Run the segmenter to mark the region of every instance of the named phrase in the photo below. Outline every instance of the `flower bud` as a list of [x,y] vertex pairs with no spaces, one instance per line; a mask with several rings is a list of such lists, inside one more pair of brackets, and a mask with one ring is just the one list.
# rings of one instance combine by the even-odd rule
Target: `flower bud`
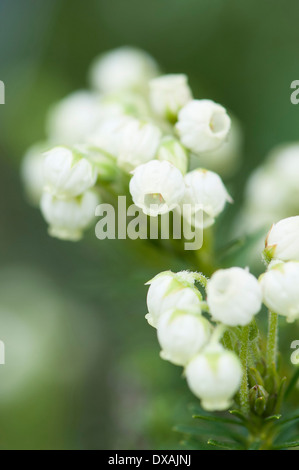
[[299,262],[295,261],[294,262],[280,263],[275,263],[269,267],[268,271],[260,277],[260,282],[262,290],[264,304],[273,312],[287,317],[287,322],[292,322],[299,318]]
[[159,318],[162,313],[174,308],[181,309],[185,311],[191,310],[192,312],[196,310],[200,312],[200,308],[202,297],[199,291],[194,286],[195,276],[191,273],[183,271],[178,273],[173,273],[170,271],[160,273],[146,284],[150,285],[147,296],[148,315],[145,317],[150,325],[156,327]]
[[147,89],[148,81],[157,76],[159,72],[157,64],[151,56],[145,52],[131,47],[123,47],[111,51],[102,55],[94,61],[91,67],[90,76],[91,83],[93,87],[101,92],[106,93],[115,92],[123,90],[135,90],[142,91]]
[[201,406],[208,411],[221,411],[229,408],[233,397],[240,387],[242,376],[242,368],[239,359],[233,352],[224,350],[221,345],[209,345],[204,351],[193,358],[186,368],[186,376],[188,384],[191,390],[201,401]]
[[162,358],[171,362],[174,364],[184,366],[206,345],[209,340],[211,331],[211,325],[205,318],[201,316],[200,312],[194,311],[194,312],[182,310],[175,308],[160,315],[157,327],[158,340],[162,349],[161,356]]
[[47,130],[50,140],[56,144],[71,145],[77,143],[84,142],[86,138],[96,127],[100,114],[100,108],[99,99],[94,94],[87,91],[78,91],[65,98],[57,104],[52,107],[49,114],[47,124]]
[[97,176],[97,172],[91,162],[80,152],[64,147],[56,147],[45,154],[44,165],[44,174],[45,190],[54,196],[61,198],[75,197],[81,194],[95,184]]
[[154,158],[161,140],[161,130],[156,126],[149,123],[143,123],[136,119],[132,118],[124,124],[118,137],[119,141],[118,152],[118,165],[126,171],[129,172],[131,171],[140,165],[149,161]]
[[141,208],[144,213],[151,216],[155,216],[167,213],[175,208],[179,204],[183,197],[185,192],[185,188],[184,179],[180,171],[166,160],[162,162],[154,160],[137,167],[130,182],[130,190],[133,200],[137,207]]
[[113,181],[117,175],[118,171],[117,163],[115,157],[108,153],[96,147],[88,145],[83,145],[81,146],[76,146],[76,150],[77,149],[83,153],[90,163],[91,162],[95,170],[100,181]]
[[255,277],[246,270],[238,267],[234,267],[229,269],[221,270],[216,271],[208,282],[207,289],[207,300],[213,319],[219,321],[228,326],[243,326],[248,325],[256,314],[260,311],[262,304],[262,295],[259,283]]
[[203,220],[203,228],[206,228],[214,224],[216,217],[223,211],[227,201],[232,202],[232,201],[220,177],[216,173],[202,169],[198,169],[186,174],[185,179],[186,188],[185,195],[182,204],[189,204],[195,208],[193,212],[199,210],[203,212],[203,218],[198,220]]
[[268,259],[273,259],[271,258],[279,259],[283,261],[299,261],[299,216],[296,216],[284,219],[273,225],[267,237],[266,241],[265,250],[265,254]]
[[29,148],[24,156],[22,163],[21,170],[21,175],[23,182],[26,194],[29,200],[34,206],[38,206],[43,192],[44,184],[43,166],[44,162],[44,153],[47,147],[47,143],[39,143]]
[[183,146],[178,140],[171,136],[167,136],[162,139],[161,144],[158,150],[156,157],[159,161],[167,161],[174,165],[174,166],[180,170],[183,175],[186,174],[188,167],[188,154],[186,150]]
[[43,195],[41,201],[41,210],[45,219],[49,225],[49,234],[54,237],[64,240],[77,241],[82,237],[84,231],[91,223],[95,215],[95,209],[99,202],[99,199],[95,191],[89,190],[82,195],[76,198],[64,199],[58,199],[54,196],[46,192]]
[[179,110],[189,102],[192,100],[192,93],[188,84],[188,79],[186,75],[182,74],[169,74],[153,79],[150,83],[150,101],[153,109],[156,114],[167,119],[172,122],[176,121]]
[[228,135],[230,128],[230,119],[226,112],[226,109],[210,100],[192,100],[183,107],[179,113],[178,117],[178,121],[176,125],[176,129],[184,146],[193,152],[199,154],[202,152],[211,151],[217,149],[224,142]]

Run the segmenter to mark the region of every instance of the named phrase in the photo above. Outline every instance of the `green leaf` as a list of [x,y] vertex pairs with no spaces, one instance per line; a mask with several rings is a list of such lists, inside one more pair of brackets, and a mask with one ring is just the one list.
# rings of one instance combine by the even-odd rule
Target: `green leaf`
[[203,420],[204,421],[215,422],[224,424],[228,424],[241,426],[243,425],[239,422],[232,419],[219,417],[213,416],[195,415],[191,416],[195,419]]
[[276,445],[273,448],[273,450],[280,450],[290,448],[299,447],[299,440],[295,441],[286,442],[278,445]]
[[291,417],[287,417],[282,420],[277,424],[282,425],[284,425],[290,423],[290,424],[294,422],[295,421],[299,420],[299,415],[296,415]]
[[285,393],[285,398],[287,398],[290,394],[295,386],[299,378],[299,368],[298,368],[293,375]]
[[[278,414],[270,416],[265,419],[265,422],[270,422],[280,420],[280,419],[282,415]],[[281,423],[282,422],[278,423],[281,424]]]
[[229,410],[229,413],[233,415],[234,416],[235,416],[241,420],[241,421],[246,422],[247,420],[246,416],[240,411],[238,410]]
[[216,447],[227,450],[241,450],[244,449],[240,446],[239,446],[232,442],[222,442],[215,440],[210,439],[207,443],[208,445]]

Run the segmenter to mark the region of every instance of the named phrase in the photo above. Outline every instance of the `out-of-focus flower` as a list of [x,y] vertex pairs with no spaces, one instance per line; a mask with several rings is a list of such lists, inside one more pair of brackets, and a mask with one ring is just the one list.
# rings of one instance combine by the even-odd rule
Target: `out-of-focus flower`
[[223,210],[227,201],[232,202],[232,201],[220,177],[216,173],[203,169],[197,169],[190,172],[185,176],[186,189],[184,198],[181,205],[188,204],[195,208],[192,214],[194,216],[197,211],[203,211],[203,217],[199,219],[203,225],[203,229],[212,225],[215,221],[215,219]]
[[91,223],[95,215],[95,209],[99,202],[98,195],[92,190],[88,190],[82,195],[76,198],[62,199],[58,199],[54,196],[46,192],[43,195],[41,201],[41,210],[43,215],[49,226],[49,234],[54,237],[64,240],[77,241],[82,237],[84,231]]
[[116,157],[117,157],[119,153],[120,137],[122,133],[123,128],[131,121],[131,117],[121,114],[122,115],[114,116],[102,121],[97,127],[93,133],[88,137],[88,144],[92,145],[101,149]]
[[162,140],[156,156],[157,159],[161,161],[167,161],[171,163],[180,170],[183,175],[187,173],[188,167],[188,153],[185,148],[178,140],[171,136],[165,136]]
[[156,216],[160,214],[164,214],[176,208],[183,198],[185,191],[185,187],[183,175],[177,168],[167,161],[153,160],[137,167],[130,182],[130,190],[133,200],[137,207],[141,208],[144,213],[151,216]]
[[287,321],[292,322],[299,318],[299,262],[293,261],[294,262],[280,263],[274,263],[260,278],[260,282],[263,295],[263,300],[266,306],[273,312],[287,317]]
[[146,318],[150,325],[156,327],[159,318],[162,313],[174,308],[192,312],[196,311],[200,312],[200,304],[202,297],[199,291],[194,286],[194,278],[193,274],[185,271],[174,273],[167,271],[158,275],[146,284],[150,285],[147,296],[148,313]]
[[129,172],[136,168],[136,167],[153,159],[154,158],[161,140],[161,132],[158,127],[150,123],[144,123],[136,119],[132,118],[126,121],[122,127],[119,137],[118,155],[118,163],[120,167]]
[[101,92],[105,93],[116,92],[125,89],[143,91],[147,89],[148,81],[155,77],[160,73],[156,61],[150,55],[143,51],[130,47],[123,47],[101,55],[101,56],[93,62],[90,72],[90,78],[92,86]]
[[96,126],[101,115],[101,110],[99,98],[93,93],[86,91],[79,91],[70,95],[52,107],[48,115],[47,130],[49,136],[49,140],[56,144],[70,145],[86,141],[87,136],[92,133]]
[[113,181],[118,174],[118,170],[116,158],[112,155],[105,151],[96,147],[88,145],[75,146],[77,150],[83,154],[93,166],[93,167],[97,173],[98,179],[101,181]]
[[299,216],[295,216],[288,218],[284,219],[273,225],[267,237],[266,242],[265,252],[269,259],[278,259],[284,261],[299,261]]
[[97,174],[94,166],[83,154],[76,150],[65,147],[56,147],[46,153],[45,153],[43,170],[44,176],[45,190],[56,197],[64,198],[75,197],[81,194],[88,189],[95,185]]
[[177,365],[185,366],[209,341],[211,330],[211,325],[200,313],[181,310],[176,308],[163,313],[159,318],[157,328],[157,333],[159,342],[162,349],[161,353],[161,357]]
[[182,142],[188,149],[197,154],[204,152],[215,150],[223,144],[227,137],[230,129],[230,119],[225,109],[220,105],[210,100],[192,100],[183,107],[179,113],[176,128]]
[[190,162],[190,170],[196,169],[199,165],[202,167],[215,172],[223,178],[228,178],[234,175],[239,170],[241,162],[243,138],[241,127],[236,118],[232,118],[230,131],[227,138],[220,147],[215,150],[200,153],[200,156],[191,153]]
[[156,114],[167,119],[171,122],[175,122],[177,118],[177,115],[180,109],[192,100],[192,93],[188,83],[188,79],[186,75],[182,74],[171,74],[167,75],[161,76],[152,80],[149,85],[150,89],[150,101],[153,109]]
[[229,269],[221,270],[216,271],[208,282],[207,289],[207,300],[213,319],[219,321],[228,326],[244,326],[250,323],[253,317],[260,311],[262,304],[262,295],[261,288],[257,279],[246,270],[238,267],[234,267]]
[[34,206],[38,206],[43,192],[44,184],[43,168],[44,162],[44,153],[47,149],[49,144],[47,143],[38,143],[29,148],[23,158],[21,168],[21,175],[25,189],[26,194],[29,200]]
[[208,346],[205,351],[195,356],[187,366],[186,371],[186,376],[188,384],[192,392],[201,400],[201,404],[204,409],[208,411],[220,411],[229,408],[233,397],[240,387],[242,376],[242,368],[238,357],[232,352],[224,350],[219,344]]

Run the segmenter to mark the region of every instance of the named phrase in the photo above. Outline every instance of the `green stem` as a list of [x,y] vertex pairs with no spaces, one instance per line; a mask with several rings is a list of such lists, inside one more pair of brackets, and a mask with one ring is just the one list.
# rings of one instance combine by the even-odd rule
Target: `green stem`
[[269,311],[268,322],[268,330],[267,349],[266,356],[267,366],[269,370],[273,367],[273,363],[274,364],[276,369],[277,363],[277,354],[278,332],[278,314]]
[[249,340],[250,324],[242,328],[241,339],[240,358],[243,370],[243,375],[240,390],[240,402],[242,410],[244,414],[248,414],[249,410],[249,398],[248,375],[248,366]]

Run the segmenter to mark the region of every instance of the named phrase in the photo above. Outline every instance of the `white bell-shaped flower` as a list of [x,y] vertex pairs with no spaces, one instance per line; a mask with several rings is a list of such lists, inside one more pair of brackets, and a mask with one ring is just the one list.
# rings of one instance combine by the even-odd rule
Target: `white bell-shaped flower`
[[157,333],[159,342],[162,349],[161,354],[162,358],[171,362],[174,364],[184,366],[206,345],[209,340],[211,331],[211,324],[197,311],[180,310],[175,308],[160,315],[157,327]]
[[156,126],[150,123],[144,123],[136,119],[132,118],[127,120],[122,127],[120,135],[118,137],[119,141],[118,148],[118,165],[126,171],[130,172],[138,166],[151,160],[154,158],[162,137],[160,129]]
[[187,366],[185,371],[188,384],[191,390],[201,401],[201,406],[208,411],[221,411],[227,409],[231,406],[232,399],[240,387],[242,376],[242,367],[239,359],[234,352],[224,350],[221,345],[209,345],[203,352],[194,357]]
[[137,207],[141,208],[144,213],[151,216],[155,216],[167,213],[177,207],[183,198],[185,191],[185,185],[183,175],[174,165],[166,161],[153,160],[137,167],[133,173],[133,176],[130,182],[130,192],[134,202]]
[[52,107],[49,114],[47,122],[47,131],[49,135],[49,140],[56,144],[71,145],[85,141],[87,136],[95,129],[101,115],[101,111],[99,99],[95,94],[87,91],[78,91],[68,96]]
[[153,111],[160,116],[165,118],[172,122],[172,121],[176,121],[177,115],[180,109],[192,100],[192,93],[188,83],[188,79],[186,75],[182,74],[170,74],[161,76],[152,80],[149,85],[150,89],[150,101]]
[[174,273],[169,270],[158,275],[146,284],[150,285],[147,296],[147,301],[148,313],[146,316],[148,323],[152,326],[156,327],[159,318],[161,314],[173,308],[182,309],[186,311],[192,311],[196,310],[200,312],[202,296],[199,291],[195,288],[194,283],[195,278],[192,273],[183,271],[178,273]]
[[181,109],[178,116],[178,121],[176,125],[176,129],[183,144],[194,153],[199,154],[203,152],[214,150],[221,146],[227,137],[230,129],[230,119],[225,109],[220,105],[210,100],[192,100]]
[[[186,187],[185,195],[180,205],[189,204],[192,209],[191,215],[195,216],[196,211],[200,211],[203,213],[203,217],[197,219],[203,224],[202,228],[206,228],[214,224],[216,218],[224,209],[226,202],[233,202],[227,191],[220,177],[216,173],[203,169],[198,169],[186,174],[184,179]],[[191,220],[191,225],[196,225],[196,219],[194,216],[194,220]]]
[[21,175],[25,190],[27,196],[29,200],[34,206],[38,206],[43,192],[44,186],[44,175],[43,171],[44,159],[44,153],[48,145],[47,143],[38,143],[29,148],[24,156],[22,163],[21,170]]
[[286,317],[288,322],[292,322],[299,318],[299,262],[296,261],[292,262],[283,263],[275,262],[260,278],[260,284],[262,289],[263,301],[270,311]]
[[92,145],[100,149],[109,153],[114,157],[118,157],[119,153],[120,143],[120,139],[123,130],[130,121],[131,123],[131,117],[123,114],[119,114],[121,115],[111,116],[106,119],[103,119],[92,134],[88,138],[88,144]]
[[76,197],[88,189],[95,185],[97,177],[97,173],[93,164],[83,154],[78,151],[70,149],[66,147],[56,147],[44,154],[44,165],[43,169],[44,177],[45,190],[54,196],[62,198]]
[[295,216],[288,218],[284,219],[273,225],[267,237],[265,251],[270,259],[272,258],[277,259],[284,261],[299,261],[299,216]]
[[246,270],[238,267],[228,268],[216,271],[208,282],[207,289],[207,300],[213,319],[229,326],[244,326],[249,324],[257,313],[261,310],[262,302],[262,295],[261,288],[257,279]]
[[147,53],[138,49],[130,47],[123,47],[118,49],[113,50],[102,55],[93,62],[90,72],[90,80],[93,87],[103,93],[117,92],[125,89],[142,91],[147,89],[148,81],[155,77],[160,73],[156,61]]
[[97,194],[93,190],[89,190],[82,195],[76,198],[64,199],[58,199],[54,196],[46,192],[43,195],[41,201],[41,210],[43,215],[49,226],[49,235],[63,240],[76,241],[82,238],[83,232],[91,223],[95,215],[95,211],[96,207],[99,203],[99,199]]

